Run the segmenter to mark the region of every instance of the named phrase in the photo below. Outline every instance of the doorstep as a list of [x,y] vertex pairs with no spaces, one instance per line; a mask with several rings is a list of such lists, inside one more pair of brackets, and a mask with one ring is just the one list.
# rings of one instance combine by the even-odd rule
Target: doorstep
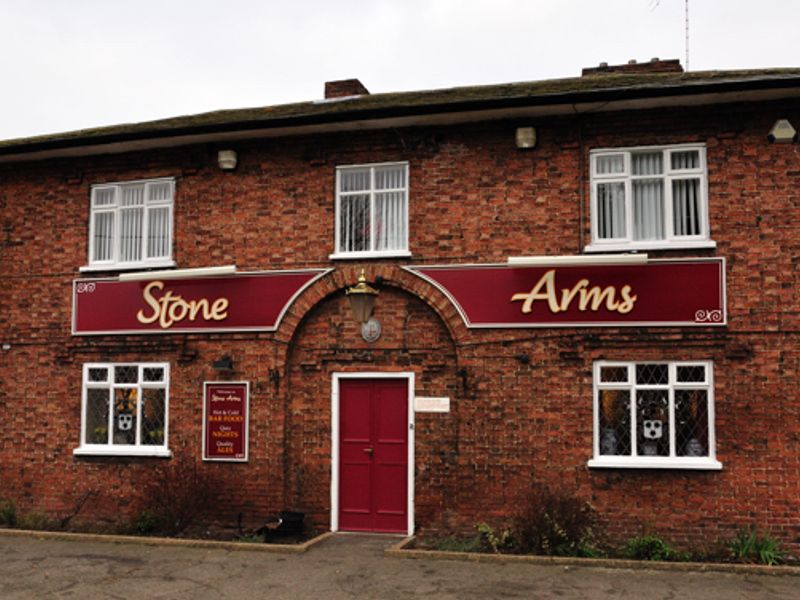
[[686,572],[723,572],[727,573],[787,576],[800,576],[800,566],[774,566],[743,564],[652,561],[621,559],[564,557],[479,553],[448,551],[409,549],[405,548],[416,538],[408,537],[384,551],[384,555],[388,557],[411,559],[452,560],[497,563],[525,563],[539,565],[562,566],[566,569],[573,567],[581,567],[615,569],[654,570]]
[[218,549],[224,550],[287,553],[302,553],[331,536],[332,532],[327,532],[317,536],[301,544],[278,544],[209,540],[140,536],[44,531],[12,529],[0,529],[0,537],[26,537],[38,539],[111,543],[124,544],[135,544],[151,546],[170,546]]

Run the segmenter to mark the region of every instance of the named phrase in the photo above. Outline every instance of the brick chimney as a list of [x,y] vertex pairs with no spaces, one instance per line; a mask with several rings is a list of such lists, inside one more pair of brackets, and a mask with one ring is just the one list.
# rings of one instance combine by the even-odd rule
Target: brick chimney
[[330,81],[325,83],[325,93],[324,97],[327,99],[361,95],[369,95],[369,91],[365,87],[358,79],[344,79],[346,80]]
[[586,76],[612,74],[640,74],[663,73],[683,73],[683,68],[678,59],[661,60],[657,57],[651,59],[649,62],[639,63],[635,60],[630,60],[627,64],[619,65],[610,65],[604,62],[597,67],[582,68],[582,76]]

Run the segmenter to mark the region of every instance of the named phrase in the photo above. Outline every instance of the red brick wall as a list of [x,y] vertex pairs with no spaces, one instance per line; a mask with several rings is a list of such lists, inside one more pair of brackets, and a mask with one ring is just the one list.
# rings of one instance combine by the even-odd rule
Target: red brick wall
[[[240,166],[228,174],[215,167],[215,146],[0,166],[1,342],[12,346],[0,354],[0,412],[5,422],[0,454],[0,496],[12,497],[21,508],[63,517],[87,491],[98,492],[81,512],[87,521],[128,519],[140,507],[142,486],[160,459],[77,458],[82,363],[90,361],[169,361],[173,370],[170,385],[170,448],[200,454],[202,381],[219,378],[210,363],[229,353],[237,369],[231,377],[251,381],[250,463],[203,465],[227,497],[212,517],[232,525],[240,511],[251,524],[284,507],[306,510],[316,526],[326,528],[329,508],[331,372],[361,370],[411,370],[417,374],[417,394],[452,397],[450,414],[417,415],[416,518],[422,530],[470,529],[477,521],[500,521],[513,512],[518,495],[535,480],[566,486],[596,506],[610,535],[619,540],[649,529],[679,542],[699,544],[754,522],[793,544],[800,538],[796,502],[800,494],[799,310],[794,291],[798,288],[800,145],[769,145],[765,136],[776,117],[800,121],[797,103],[635,112],[537,120],[538,148],[522,152],[513,147],[514,122],[238,142]],[[575,254],[588,240],[588,186],[583,175],[590,148],[705,141],[708,150],[710,221],[716,250],[651,253],[657,256],[723,256],[727,258],[729,327],[716,329],[468,330],[442,294],[397,267],[407,263],[503,262],[511,254]],[[174,255],[180,268],[235,263],[242,270],[335,266],[337,270],[303,293],[275,334],[70,337],[70,283],[85,262],[90,184],[157,176],[176,176]],[[722,472],[590,470],[585,466],[592,453],[592,361],[600,359],[714,360],[717,450]],[[397,160],[410,161],[410,260],[332,263],[334,218],[334,166]],[[385,279],[376,310],[385,331],[376,345],[365,344],[351,323],[342,289],[355,281],[360,266]]]

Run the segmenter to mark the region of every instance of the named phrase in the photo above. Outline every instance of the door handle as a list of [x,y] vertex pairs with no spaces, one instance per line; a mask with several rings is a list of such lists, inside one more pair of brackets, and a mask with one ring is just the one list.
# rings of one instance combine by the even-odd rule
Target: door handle
[[363,449],[363,453],[364,452],[371,456],[374,452],[374,449],[371,447],[367,447]]

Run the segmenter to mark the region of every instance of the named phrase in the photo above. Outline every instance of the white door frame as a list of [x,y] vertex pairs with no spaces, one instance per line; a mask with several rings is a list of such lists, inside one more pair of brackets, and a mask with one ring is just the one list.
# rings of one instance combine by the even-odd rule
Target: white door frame
[[411,372],[334,372],[332,376],[332,404],[331,421],[332,439],[331,455],[332,463],[331,486],[331,531],[335,532],[339,530],[338,516],[339,502],[339,452],[340,430],[339,422],[340,414],[340,380],[345,379],[400,379],[404,378],[408,380],[408,443],[407,502],[407,535],[411,536],[414,532],[414,406],[415,374]]

